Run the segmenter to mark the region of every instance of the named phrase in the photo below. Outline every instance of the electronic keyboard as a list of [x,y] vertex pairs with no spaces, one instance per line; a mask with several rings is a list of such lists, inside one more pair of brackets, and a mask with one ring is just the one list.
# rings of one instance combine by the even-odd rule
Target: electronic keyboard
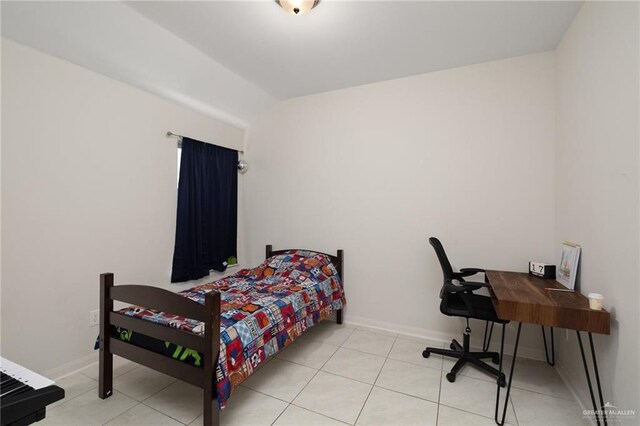
[[41,420],[45,417],[47,405],[64,398],[64,390],[56,385],[54,381],[48,379],[19,365],[0,357],[0,426],[19,426],[28,425]]

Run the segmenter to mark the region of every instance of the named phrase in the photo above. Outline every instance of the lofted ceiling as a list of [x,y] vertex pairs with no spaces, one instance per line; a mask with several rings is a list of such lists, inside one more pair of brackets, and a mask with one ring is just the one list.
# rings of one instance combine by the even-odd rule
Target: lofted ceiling
[[263,90],[217,62],[183,40],[121,2],[115,1],[4,1],[0,2],[2,36],[154,94],[209,116],[239,127],[247,127],[277,100]]
[[581,2],[543,1],[448,1],[340,1],[322,0],[316,8],[303,16],[294,16],[286,13],[272,1],[211,1],[207,2],[153,1],[131,2],[127,4],[254,84],[280,99],[305,95],[423,73],[554,49],[564,34],[581,6]]
[[27,1],[4,1],[0,3],[2,11],[2,35],[50,54],[156,94],[211,116],[242,127],[247,127],[278,100],[554,49],[564,34],[580,7],[582,2],[544,1],[449,1],[445,2],[360,0],[356,1],[322,0],[316,8],[303,16],[288,15],[273,0],[251,1],[145,1],[139,2],[97,1],[93,2]]

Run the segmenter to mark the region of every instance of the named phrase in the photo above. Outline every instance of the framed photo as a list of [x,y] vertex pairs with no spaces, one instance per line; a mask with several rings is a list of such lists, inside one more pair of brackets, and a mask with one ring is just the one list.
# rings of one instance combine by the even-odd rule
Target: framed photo
[[557,281],[573,291],[575,288],[575,284],[578,267],[581,248],[579,245],[564,241],[561,260],[558,270],[557,277]]

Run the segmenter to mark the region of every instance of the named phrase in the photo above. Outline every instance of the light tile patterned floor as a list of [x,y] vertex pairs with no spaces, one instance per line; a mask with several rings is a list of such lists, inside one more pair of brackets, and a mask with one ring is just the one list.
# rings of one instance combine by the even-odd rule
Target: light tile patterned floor
[[[449,383],[444,376],[453,364],[452,360],[435,355],[425,360],[420,353],[427,346],[443,347],[443,344],[363,328],[324,322],[313,328],[288,348],[269,361],[235,391],[221,415],[221,423],[226,426],[235,425],[492,425],[495,397],[495,379],[470,366],[465,367],[459,374],[455,383]],[[66,392],[67,398],[49,409],[42,425],[202,425],[202,391],[192,386],[120,358],[115,358],[114,395],[106,400],[100,400],[97,395],[97,366],[92,366],[58,381]],[[518,359],[507,420],[511,425],[558,425],[589,424],[554,369],[543,362]]]

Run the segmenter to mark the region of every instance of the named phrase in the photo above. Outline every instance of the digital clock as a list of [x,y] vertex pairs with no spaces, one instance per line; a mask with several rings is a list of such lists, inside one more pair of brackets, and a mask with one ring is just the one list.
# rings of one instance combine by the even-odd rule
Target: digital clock
[[536,262],[530,261],[529,264],[529,274],[533,275],[547,279],[556,279],[556,266],[540,262]]

